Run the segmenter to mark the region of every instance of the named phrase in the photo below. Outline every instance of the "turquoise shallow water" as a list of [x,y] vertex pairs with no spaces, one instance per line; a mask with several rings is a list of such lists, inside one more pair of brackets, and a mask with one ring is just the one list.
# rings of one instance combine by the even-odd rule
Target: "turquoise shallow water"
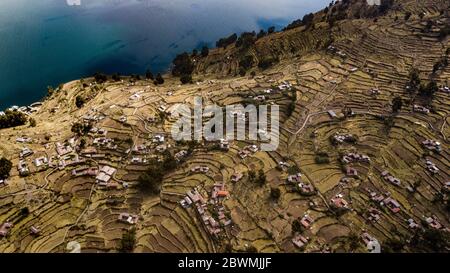
[[46,86],[56,86],[60,83],[91,75],[98,71],[109,73],[118,72],[123,74],[142,73],[149,67],[154,71],[165,71],[176,54],[206,44],[212,46],[218,38],[237,32],[256,30],[274,25],[280,28],[295,19],[300,18],[306,13],[318,10],[328,4],[330,0],[173,0],[81,0],[81,6],[68,6],[65,0],[0,0],[0,109],[14,105],[27,105],[42,98],[46,93]]

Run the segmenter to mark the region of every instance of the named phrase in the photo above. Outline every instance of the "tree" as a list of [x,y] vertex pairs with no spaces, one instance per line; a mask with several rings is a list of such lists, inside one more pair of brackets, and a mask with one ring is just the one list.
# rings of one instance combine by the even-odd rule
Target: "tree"
[[266,176],[263,170],[261,168],[258,172],[258,177],[256,181],[258,184],[262,186],[263,185],[266,183]]
[[271,192],[270,194],[272,198],[272,199],[277,200],[280,198],[281,194],[281,192],[279,188],[275,188],[273,187],[271,188]]
[[181,76],[180,79],[181,83],[184,84],[192,83],[192,75],[188,74],[185,74]]
[[209,54],[209,50],[208,45],[207,47],[206,45],[202,47],[201,54],[202,57],[207,57]]
[[267,34],[271,34],[275,32],[275,26],[270,26],[272,27],[269,27],[267,32],[269,33]]
[[78,108],[82,108],[85,103],[85,99],[79,95],[76,98],[75,103],[77,107]]
[[7,159],[4,157],[3,156],[0,160],[0,179],[5,179],[9,177],[9,174],[12,167],[12,162]]
[[146,75],[146,79],[153,80],[154,80],[154,76],[150,69],[147,69],[146,73],[145,77]]
[[292,222],[291,229],[293,233],[298,233],[296,232],[300,233],[303,232],[303,228],[304,229],[302,225],[298,219],[296,219]]
[[392,102],[392,111],[393,113],[397,113],[401,110],[403,103],[402,99],[400,98],[402,97],[395,97]]
[[419,72],[416,68],[414,68],[410,71],[409,76],[409,80],[407,84],[409,86],[408,90],[412,93],[418,90],[418,89],[420,85],[421,81],[420,77]]
[[288,104],[286,115],[287,114],[288,117],[290,117],[294,111],[296,106],[296,102],[292,101]]
[[254,182],[256,178],[256,172],[254,170],[250,170],[248,173],[248,177],[250,182]]
[[156,85],[163,84],[164,82],[164,80],[161,74],[159,72],[156,77],[154,82]]
[[177,55],[173,61],[173,66],[174,64],[172,71],[173,76],[176,76],[191,75],[194,69],[194,65],[189,54],[185,51],[184,53]]
[[128,230],[124,233],[123,233],[119,248],[120,252],[127,253],[129,253],[133,251],[136,243],[136,230],[134,227],[129,230]]

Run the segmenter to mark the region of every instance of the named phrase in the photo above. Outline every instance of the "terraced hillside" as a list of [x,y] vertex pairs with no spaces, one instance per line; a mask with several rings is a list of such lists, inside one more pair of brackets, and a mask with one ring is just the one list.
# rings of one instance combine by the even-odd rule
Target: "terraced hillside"
[[[450,67],[444,64],[435,69],[438,62],[450,59],[450,38],[440,34],[450,23],[448,1],[398,1],[385,15],[357,18],[355,5],[345,10],[348,17],[330,24],[326,18],[333,15],[333,7],[315,14],[312,26],[300,26],[260,38],[244,55],[253,55],[253,65],[244,76],[238,76],[243,52],[234,46],[212,50],[208,56],[197,60],[193,84],[179,85],[179,79],[165,75],[165,84],[157,85],[148,80],[128,78],[103,81],[93,78],[67,83],[56,89],[31,116],[37,124],[1,130],[0,155],[12,161],[13,167],[5,183],[0,186],[0,226],[7,232],[0,239],[0,252],[70,252],[78,244],[83,252],[112,252],[119,251],[154,252],[367,252],[369,243],[378,242],[385,252],[449,251],[449,223],[450,159],[449,155]],[[222,149],[220,143],[203,141],[199,143],[174,141],[170,130],[178,118],[171,112],[178,102],[193,106],[195,96],[201,96],[204,104],[230,105],[240,103],[280,105],[280,144],[276,152],[259,151],[260,141],[231,141]],[[164,170],[162,182],[153,193],[142,189],[142,175],[176,157],[175,166]],[[258,68],[258,63],[269,56],[277,61],[265,69]],[[86,103],[79,109],[76,105],[77,97],[82,97]],[[415,70],[420,85],[412,87]],[[131,243],[123,236],[135,232]],[[34,152],[28,155],[23,148],[28,148]],[[26,165],[29,174],[22,172]]]

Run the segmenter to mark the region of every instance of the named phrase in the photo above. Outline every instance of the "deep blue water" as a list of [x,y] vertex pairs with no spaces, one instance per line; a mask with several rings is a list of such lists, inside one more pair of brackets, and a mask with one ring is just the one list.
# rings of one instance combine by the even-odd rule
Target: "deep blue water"
[[122,74],[138,73],[143,74],[148,67],[157,72],[166,70],[174,56],[179,53],[206,44],[212,47],[217,39],[236,32],[265,29],[273,25],[280,29],[293,20],[326,6],[331,0],[81,0],[81,6],[68,6],[65,0],[0,0],[0,109],[14,105],[27,105],[42,98],[46,93],[46,87],[91,75],[98,71],[109,73],[118,72]]

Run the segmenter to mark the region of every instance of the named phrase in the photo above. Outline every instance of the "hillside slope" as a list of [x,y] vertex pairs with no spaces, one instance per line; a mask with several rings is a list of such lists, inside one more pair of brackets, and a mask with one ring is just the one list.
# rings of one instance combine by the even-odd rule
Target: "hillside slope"
[[[450,38],[440,33],[450,22],[448,1],[405,1],[398,1],[384,14],[378,14],[351,1],[343,11],[347,19],[337,20],[331,26],[325,17],[333,17],[333,7],[315,14],[312,24],[264,36],[244,52],[234,45],[210,51],[208,57],[196,59],[194,84],[179,85],[179,79],[166,75],[164,85],[154,85],[152,81],[130,79],[98,81],[92,78],[67,83],[55,90],[31,116],[36,120],[36,127],[24,126],[1,130],[0,155],[12,161],[13,167],[5,185],[0,187],[0,227],[9,222],[8,236],[0,237],[0,252],[68,252],[68,242],[76,241],[84,252],[134,251],[139,252],[367,252],[367,242],[377,240],[385,252],[448,251],[450,158],[449,153],[449,103],[450,67],[437,64],[449,59]],[[275,152],[251,151],[250,144],[260,145],[258,141],[232,141],[228,150],[219,150],[216,143],[203,142],[199,144],[175,142],[169,133],[175,120],[167,111],[177,103],[193,103],[194,96],[202,96],[205,104],[225,105],[254,102],[256,95],[265,95],[265,104],[280,104],[280,146]],[[173,156],[182,150],[188,153],[183,160],[164,170],[159,193],[145,191],[139,184],[144,173],[154,174],[168,156],[164,149]],[[180,203],[194,188],[208,202],[202,205],[200,200],[185,209]],[[105,165],[117,169],[104,186],[95,178]],[[252,67],[241,77],[239,62],[246,56],[252,56]],[[135,227],[135,247],[123,248],[128,241],[121,239]],[[278,60],[263,70],[257,66],[262,59]],[[416,68],[420,83],[413,89],[411,79]],[[137,224],[132,218],[119,219],[122,212],[137,216]],[[18,167],[28,167],[28,174],[20,175]],[[79,109],[76,105],[77,96],[85,102]],[[39,235],[29,234],[32,227],[39,229]],[[158,181],[147,177],[150,188]],[[33,154],[21,153],[26,146]],[[223,190],[217,198],[217,186]],[[234,183],[233,176],[243,176]]]

